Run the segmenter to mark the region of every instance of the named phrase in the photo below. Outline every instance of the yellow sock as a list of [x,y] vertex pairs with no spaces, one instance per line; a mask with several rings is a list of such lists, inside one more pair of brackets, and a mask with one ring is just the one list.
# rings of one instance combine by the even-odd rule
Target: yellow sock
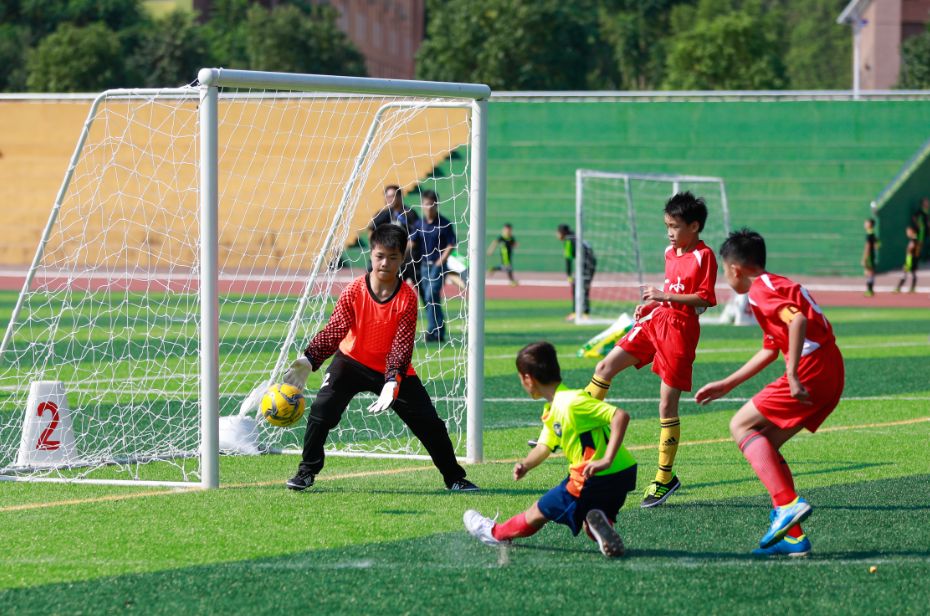
[[607,379],[602,379],[594,375],[588,385],[585,387],[585,391],[595,398],[602,401],[605,399],[611,383],[611,380]]
[[660,430],[659,447],[658,470],[655,477],[655,481],[662,483],[669,483],[672,478],[672,469],[677,452],[680,439],[680,421],[678,417],[666,419],[660,419]]

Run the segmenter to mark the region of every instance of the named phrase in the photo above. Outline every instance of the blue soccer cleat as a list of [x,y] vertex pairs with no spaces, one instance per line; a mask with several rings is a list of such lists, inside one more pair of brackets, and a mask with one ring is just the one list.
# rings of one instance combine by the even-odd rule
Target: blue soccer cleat
[[805,535],[799,538],[787,536],[780,541],[767,548],[757,548],[752,551],[752,556],[765,557],[787,556],[790,557],[805,557],[809,555],[811,551],[811,543]]
[[760,541],[760,548],[768,548],[781,541],[791,527],[804,521],[812,513],[812,508],[805,499],[798,497],[792,504],[775,508],[770,527],[768,531]]

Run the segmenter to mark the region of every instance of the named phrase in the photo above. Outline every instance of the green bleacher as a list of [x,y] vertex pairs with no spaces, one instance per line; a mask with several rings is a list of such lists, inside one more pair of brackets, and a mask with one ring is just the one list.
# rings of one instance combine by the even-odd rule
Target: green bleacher
[[[505,222],[513,222],[520,245],[516,260],[517,271],[561,271],[563,264],[560,245],[553,235],[559,222],[574,224],[574,176],[575,168],[720,176],[727,184],[732,226],[750,226],[767,236],[770,269],[787,273],[817,275],[858,275],[863,239],[862,220],[869,215],[869,204],[930,135],[930,100],[846,101],[704,101],[690,102],[491,102],[489,113],[488,182],[488,242]],[[661,267],[661,255],[645,255],[646,260]],[[663,203],[656,203],[658,217]]]

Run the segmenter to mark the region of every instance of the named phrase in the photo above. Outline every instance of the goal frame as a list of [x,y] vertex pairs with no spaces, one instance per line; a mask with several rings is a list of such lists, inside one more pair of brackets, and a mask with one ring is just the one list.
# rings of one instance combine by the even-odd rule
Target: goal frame
[[[0,481],[19,481],[219,488],[219,182],[219,88],[282,90],[297,92],[342,95],[418,96],[449,100],[429,103],[427,107],[462,107],[470,109],[469,233],[477,239],[469,242],[468,253],[472,275],[468,290],[468,365],[466,371],[466,463],[477,463],[483,460],[483,371],[485,293],[484,286],[485,254],[483,244],[486,211],[487,102],[492,90],[484,84],[470,84],[205,68],[200,70],[195,87],[174,88],[114,89],[102,92],[93,101],[3,338],[0,342],[0,357],[8,346],[25,297],[34,278],[100,105],[108,99],[154,96],[173,96],[198,99],[198,154],[200,294],[199,366],[200,386],[200,483],[186,482],[15,476],[0,475]],[[344,206],[358,176],[384,111],[404,103],[385,103],[374,117],[343,191],[340,209]],[[327,244],[314,261],[287,337],[288,342],[293,342],[300,307],[307,302],[313,281],[322,266]],[[285,345],[276,363],[283,365],[289,347]]]
[[[644,273],[640,251],[631,183],[633,180],[670,182],[673,186],[670,196],[678,193],[681,183],[696,184],[718,184],[723,214],[723,225],[726,233],[730,229],[728,204],[725,183],[722,177],[708,176],[653,173],[618,172],[578,168],[575,174],[575,198],[576,202],[575,215],[576,256],[574,264],[574,306],[582,306],[584,297],[583,260],[579,255],[577,246],[583,246],[584,236],[584,222],[583,189],[584,180],[588,178],[622,180],[626,197],[628,222],[631,232],[636,270],[635,274],[639,285],[644,284]],[[613,323],[613,319],[599,319],[593,316],[586,318],[576,313],[574,322],[578,325],[605,324]]]

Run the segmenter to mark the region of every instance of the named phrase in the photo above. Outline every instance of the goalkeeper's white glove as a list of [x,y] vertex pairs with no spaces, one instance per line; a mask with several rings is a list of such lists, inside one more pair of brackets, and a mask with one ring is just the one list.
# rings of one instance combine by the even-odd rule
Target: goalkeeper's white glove
[[372,413],[378,413],[386,411],[390,409],[397,397],[399,390],[399,378],[385,382],[379,398],[368,407],[368,411]]
[[313,367],[310,361],[307,357],[302,355],[292,363],[283,378],[283,383],[290,385],[297,388],[302,392],[305,387],[310,373],[314,371]]

